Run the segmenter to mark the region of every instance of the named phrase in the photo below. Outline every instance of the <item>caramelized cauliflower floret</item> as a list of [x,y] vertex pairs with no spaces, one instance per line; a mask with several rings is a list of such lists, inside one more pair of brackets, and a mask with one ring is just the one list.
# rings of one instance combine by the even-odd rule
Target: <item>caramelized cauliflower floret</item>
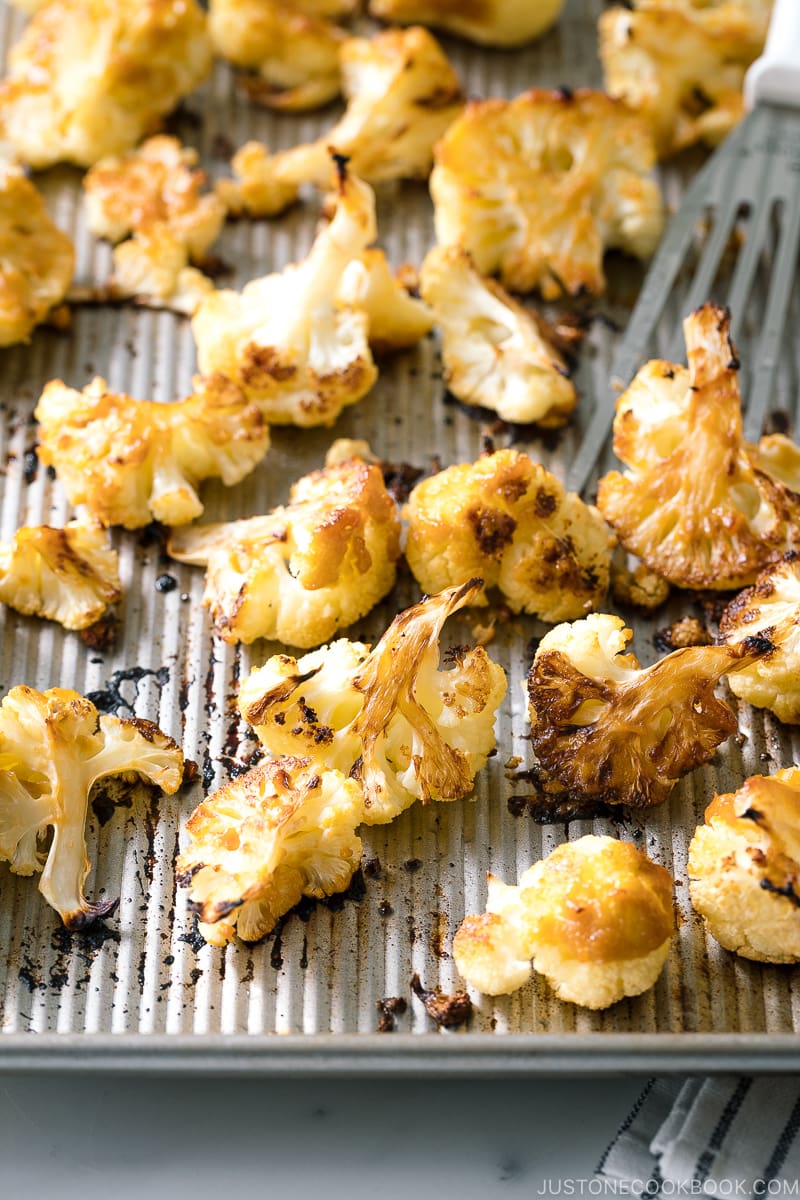
[[[800,541],[800,495],[780,478],[781,462],[773,468],[769,458],[787,459],[787,445],[797,458],[800,452],[781,436],[779,456],[774,439],[764,439],[766,456],[743,440],[736,351],[729,336],[730,313],[708,303],[684,321],[689,370],[657,359],[646,364],[618,400],[614,428],[614,452],[629,469],[624,475],[613,470],[600,481],[597,506],[616,531],[623,545],[664,578],[684,588],[730,589],[752,583],[761,568]],[[794,487],[800,491],[800,472]]]
[[186,248],[167,225],[157,225],[116,246],[113,252],[114,271],[109,286],[110,296],[114,299],[135,298],[138,303],[160,309],[166,309],[187,316],[192,316],[206,297],[214,292],[214,283],[198,269],[189,266]]
[[124,152],[157,127],[160,120],[204,79],[212,63],[204,13],[194,0],[52,0],[35,15],[9,54],[9,76],[0,86],[0,118],[5,135],[23,161],[38,169],[63,161],[87,167],[107,155]]
[[39,422],[39,460],[54,467],[72,505],[85,504],[93,518],[105,526],[118,524],[130,529],[144,526],[154,519],[173,525],[185,524],[204,511],[195,489],[202,480],[217,477],[229,486],[241,480],[263,458],[269,444],[269,431],[257,409],[249,405],[239,389],[216,377],[195,381],[197,391],[187,399],[171,404],[132,400],[128,395],[110,393],[104,380],[98,377],[80,393],[55,380],[45,387],[34,414]]
[[19,168],[0,163],[0,347],[28,341],[31,333],[63,299],[72,280],[74,265],[74,252],[71,239],[52,222],[40,193]]
[[547,337],[546,326],[498,285],[476,271],[468,253],[457,246],[435,247],[426,257],[421,274],[421,294],[433,309],[442,335],[442,353],[447,387],[459,400],[496,411],[502,419],[514,422],[535,422],[546,428],[562,426],[577,404],[577,394],[562,358]]
[[791,767],[772,776],[752,776],[733,794],[717,795],[705,811],[705,824],[698,827],[690,844],[688,867],[691,902],[705,922],[709,932],[723,947],[751,960],[779,963],[800,962],[800,770]]
[[293,484],[288,505],[263,516],[220,525],[194,526],[171,536],[168,552],[180,561],[207,565],[205,603],[210,609],[216,632],[227,642],[251,642],[263,636],[304,648],[317,645],[366,614],[393,587],[399,553],[400,524],[395,504],[385,488],[380,468],[352,459],[337,466],[313,472]]
[[101,528],[85,521],[71,521],[64,529],[41,526],[19,528],[10,543],[0,543],[0,601],[19,612],[56,621],[69,630],[84,630],[99,620],[110,606],[121,600],[122,593],[118,570],[118,554],[109,546],[107,536]]
[[663,207],[657,183],[646,177],[656,158],[648,123],[621,102],[589,89],[572,92],[533,89],[512,100],[493,99],[473,102],[450,127],[436,148],[436,163],[430,182],[438,241],[443,245],[458,244],[470,253],[478,270],[485,275],[499,274],[504,286],[523,293],[538,289],[546,300],[587,291],[596,294],[604,291],[603,252],[614,247],[647,259],[655,250],[663,225]]
[[335,25],[321,17],[303,13],[297,5],[279,0],[210,0],[209,30],[215,51],[237,67],[257,74],[245,77],[242,81],[250,97],[269,107],[286,110],[304,110],[322,106],[338,96],[341,82],[339,53],[346,34]]
[[644,115],[652,127],[659,156],[666,157],[700,141],[716,146],[744,115],[742,88],[746,69],[763,48],[770,8],[768,1],[760,0],[757,7],[728,0],[707,6],[664,0],[637,0],[634,11],[618,6],[607,11],[599,19],[600,49],[607,91]]
[[663,802],[681,776],[710,760],[718,746],[737,731],[737,720],[728,705],[714,696],[714,687],[722,677],[749,665],[771,648],[765,639],[754,638],[735,647],[703,646],[677,650],[649,668],[642,669],[633,653],[624,653],[632,635],[620,617],[591,613],[586,619],[554,628],[540,641],[528,678],[529,710],[532,728],[531,745],[540,763],[576,802],[591,801],[648,808]]
[[476,0],[408,0],[369,0],[368,10],[371,16],[401,24],[416,23],[437,27],[483,45],[506,47],[522,45],[545,33],[559,18],[564,0]]
[[366,250],[345,268],[337,296],[340,304],[366,311],[368,319],[368,337],[371,350],[379,355],[411,348],[434,327],[434,315],[425,303],[408,293],[400,277],[393,275],[383,250],[372,248]]
[[507,886],[490,875],[486,914],[466,917],[454,938],[453,951],[457,969],[478,990],[493,995],[513,992],[529,980],[532,968],[544,975],[561,999],[592,1009],[603,1009],[626,997],[639,995],[653,986],[667,958],[674,929],[673,883],[669,873],[629,843],[606,837],[589,835],[557,847],[549,856],[523,873],[517,886]]
[[336,770],[320,770],[307,758],[282,757],[263,763],[219,789],[196,808],[186,824],[189,845],[177,862],[178,879],[190,888],[190,906],[200,919],[199,930],[212,945],[222,946],[235,936],[252,943],[270,933],[278,919],[306,896],[322,898],[346,889],[360,861],[362,845],[355,833],[361,810],[359,786]]
[[[177,745],[151,722],[137,719],[124,721],[111,716],[100,716],[93,703],[73,691],[55,688],[43,693],[22,685],[10,690],[0,705],[0,860],[9,861],[11,871],[24,876],[42,871],[39,890],[69,928],[82,928],[113,910],[116,900],[92,904],[84,898],[83,888],[91,866],[87,856],[84,831],[90,791],[99,779],[113,775],[144,780],[172,795],[182,783],[183,757]],[[48,850],[42,847],[50,829],[53,837]]]
[[368,319],[365,311],[339,304],[336,295],[345,267],[373,241],[376,233],[373,192],[348,171],[343,161],[337,158],[338,200],[333,219],[318,235],[305,261],[249,283],[241,293],[228,290],[213,292],[203,301],[192,322],[202,372],[218,372],[241,387],[270,424],[331,425],[344,407],[360,400],[371,388],[378,374],[368,346]]
[[627,556],[620,548],[614,555],[611,565],[611,595],[616,605],[628,606],[645,613],[654,612],[666,602],[670,594],[670,585],[666,580],[639,562],[631,568],[626,560]]
[[323,767],[333,766],[359,781],[363,794],[362,820],[369,824],[387,823],[417,800],[457,800],[471,793],[474,779],[494,747],[494,715],[506,692],[505,672],[480,648],[456,647],[449,653],[450,669],[439,671],[439,635],[447,616],[473,601],[480,581],[472,581],[464,587],[450,589],[400,613],[374,649],[342,639],[298,660],[279,654],[249,676],[240,689],[239,708],[270,754],[304,754]]
[[272,217],[296,198],[299,187],[306,182],[325,189],[329,183],[329,148],[349,159],[352,172],[370,183],[407,178],[427,178],[433,159],[433,147],[462,108],[460,84],[442,48],[426,30],[416,27],[406,30],[388,30],[370,39],[348,38],[341,48],[342,87],[348,106],[340,121],[323,137],[311,144],[301,145],[272,156],[253,146],[245,147],[247,155],[232,162],[237,181],[222,181],[217,190],[230,212]]
[[607,589],[613,537],[598,511],[564,489],[558,480],[526,455],[509,449],[482,456],[476,463],[454,465],[417,484],[403,513],[410,525],[404,554],[423,591],[430,592],[480,576],[485,586],[470,601],[474,604],[487,604],[485,589],[497,587],[514,612],[527,612],[551,623],[583,615],[602,602]]

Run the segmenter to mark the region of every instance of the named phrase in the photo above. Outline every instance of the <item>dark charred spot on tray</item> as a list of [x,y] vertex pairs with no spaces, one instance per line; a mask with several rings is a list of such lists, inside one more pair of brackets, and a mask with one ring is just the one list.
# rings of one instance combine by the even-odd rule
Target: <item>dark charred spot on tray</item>
[[156,592],[163,593],[168,593],[174,590],[179,585],[177,580],[173,575],[166,573],[162,573],[156,579],[154,584]]
[[528,783],[533,787],[533,794],[515,794],[507,798],[507,807],[510,814],[515,817],[526,815],[535,823],[541,825],[568,824],[575,820],[594,819],[620,819],[620,810],[613,807],[611,801],[600,796],[594,798],[569,791],[542,766],[535,764],[529,768],[509,774],[508,778],[515,784]]
[[234,155],[236,150],[235,145],[227,135],[221,132],[216,132],[211,140],[210,151],[212,157],[221,161],[230,161]]
[[406,502],[413,486],[424,474],[424,469],[407,463],[381,462],[381,468],[385,487],[399,505]]
[[160,523],[155,521],[142,528],[139,532],[137,541],[140,548],[145,549],[155,546],[160,556],[164,561],[168,561],[167,544],[170,533],[169,529]]
[[111,613],[106,613],[100,619],[89,626],[79,631],[79,637],[82,644],[93,650],[100,651],[107,651],[113,648],[116,642],[119,628],[119,624],[115,616]]
[[130,796],[122,796],[118,798],[110,794],[107,789],[97,791],[92,797],[91,806],[100,827],[105,826],[118,808],[132,809],[132,800]]
[[363,872],[360,867],[354,874],[346,890],[329,897],[320,899],[317,903],[334,913],[342,910],[346,902],[359,903],[366,897],[367,890]]
[[434,956],[440,959],[449,959],[450,956],[445,947],[449,932],[447,915],[439,910],[433,910],[430,914],[432,921],[429,941],[431,950]]
[[795,890],[792,882],[788,881],[781,885],[773,883],[769,878],[765,878],[760,881],[760,887],[764,890],[787,899],[796,907],[800,909],[800,895]]
[[465,516],[472,528],[473,534],[481,552],[488,557],[497,557],[511,543],[518,524],[510,515],[501,511],[475,506],[467,509]]
[[[193,917],[192,927],[189,931],[178,936],[178,941],[186,944],[196,953],[202,950],[207,944],[197,928],[197,919]],[[183,878],[188,878],[190,882],[192,875],[197,872],[193,869],[192,871],[184,873]]]
[[381,917],[386,918],[391,917],[394,913],[393,906],[388,901],[384,900],[378,904],[378,912]]
[[31,449],[24,453],[22,462],[23,466],[23,478],[26,484],[32,484],[38,476],[39,460],[35,450]]
[[381,879],[383,872],[381,861],[377,856],[373,858],[368,858],[363,860],[361,868],[365,877],[369,879]]
[[417,872],[422,868],[423,864],[421,860],[417,858],[412,858],[402,862],[402,869],[408,873],[413,874]]
[[769,412],[766,418],[765,429],[765,434],[780,434],[786,436],[791,435],[792,425],[792,419],[790,413],[783,409],[774,409]]
[[667,652],[689,647],[705,646],[711,644],[712,638],[706,626],[697,617],[687,616],[656,632],[653,639],[654,645],[660,651]]
[[467,993],[462,991],[451,994],[444,993],[438,988],[434,991],[426,990],[421,981],[419,976],[416,972],[411,978],[410,985],[412,992],[422,1003],[429,1016],[441,1027],[454,1028],[464,1024],[472,1017],[473,1008],[472,1003]]
[[117,897],[110,900],[88,904],[86,909],[81,909],[63,915],[64,926],[71,932],[82,932],[90,928],[94,923],[112,915],[118,907],[121,900]]
[[481,456],[493,456],[496,452],[496,446],[493,437],[488,433],[484,431],[481,435]]
[[390,1033],[396,1029],[396,1017],[404,1014],[407,1010],[407,1001],[401,997],[387,997],[376,1001],[376,1007],[380,1015],[377,1031],[381,1033]]
[[214,280],[225,278],[232,275],[235,270],[234,266],[219,254],[207,254],[199,264],[205,274]]

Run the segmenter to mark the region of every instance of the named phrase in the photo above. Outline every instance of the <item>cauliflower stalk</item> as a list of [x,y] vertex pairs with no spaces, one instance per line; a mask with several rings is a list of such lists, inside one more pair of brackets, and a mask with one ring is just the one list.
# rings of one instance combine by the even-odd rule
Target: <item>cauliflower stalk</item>
[[342,639],[298,660],[278,654],[246,679],[240,689],[239,709],[271,755],[306,755],[322,767],[334,767],[359,782],[363,796],[362,820],[369,824],[388,823],[417,800],[455,801],[471,793],[474,778],[494,748],[494,715],[506,691],[505,673],[482,649],[458,647],[450,651],[450,669],[439,671],[439,635],[447,616],[473,601],[481,586],[478,580],[461,587],[449,589],[400,613],[374,649]]
[[716,796],[705,812],[705,823],[697,828],[690,844],[688,866],[690,896],[693,906],[703,918],[709,933],[724,947],[746,958],[762,962],[789,963],[800,962],[800,769],[790,768],[769,776],[752,776],[735,793]]
[[379,19],[403,24],[417,22],[424,25],[431,25],[483,45],[503,47],[519,46],[544,34],[559,18],[565,0],[482,0],[478,5],[462,3],[458,0],[369,0],[368,10],[371,15]]
[[485,275],[498,274],[505,287],[522,293],[538,289],[546,300],[583,292],[600,293],[605,289],[603,254],[614,247],[646,260],[654,252],[663,228],[663,207],[658,185],[646,176],[656,160],[652,137],[644,119],[601,92],[533,89],[510,101],[498,98],[470,103],[462,115],[452,123],[437,146],[430,187],[434,202],[437,239],[441,245],[459,245],[469,252],[478,271]]
[[623,474],[613,471],[600,480],[597,506],[616,531],[624,547],[669,581],[685,588],[729,589],[752,583],[760,569],[800,541],[800,450],[781,434],[763,439],[759,447],[748,446],[743,438],[736,349],[730,339],[730,313],[708,303],[684,321],[689,369],[658,360],[647,363],[618,400],[614,426],[614,452],[629,469]]
[[561,427],[577,404],[577,394],[564,362],[548,338],[545,323],[513,299],[504,289],[476,271],[468,253],[456,245],[431,249],[423,264],[420,281],[423,298],[431,305],[442,335],[442,353],[447,387],[461,401],[493,410],[504,420],[515,422],[534,422],[546,428]]
[[[172,795],[182,783],[183,757],[177,745],[151,722],[135,719],[126,722],[111,716],[100,716],[92,703],[74,691],[55,688],[42,693],[23,685],[11,689],[0,705],[0,859],[8,861],[13,873],[24,875],[42,872],[38,888],[69,929],[83,928],[113,910],[117,901],[88,902],[82,892],[90,869],[84,833],[89,795],[96,781],[114,775],[143,780]],[[48,851],[39,848],[49,829],[53,832]]]
[[263,516],[224,524],[192,527],[171,536],[168,552],[180,561],[204,564],[207,570],[204,604],[209,607],[216,631],[227,642],[251,642],[262,636],[303,648],[318,645],[368,612],[393,587],[399,553],[400,524],[395,505],[385,487],[380,469],[355,458],[310,474],[293,484],[288,505]]
[[424,592],[434,592],[479,576],[484,582],[470,603],[487,604],[486,589],[497,587],[513,611],[531,613],[550,623],[580,616],[601,604],[607,589],[614,538],[599,513],[576,495],[565,491],[559,480],[526,455],[512,450],[502,450],[482,456],[476,463],[451,466],[416,485],[403,512],[409,525],[405,554],[412,571]]
[[668,872],[630,844],[610,838],[590,835],[557,847],[549,856],[523,873],[517,886],[508,886],[489,874],[487,909],[483,915],[466,917],[454,938],[453,953],[458,970],[476,990],[492,995],[512,993],[528,981],[533,970],[544,975],[560,999],[592,1009],[603,1009],[626,997],[637,996],[653,986],[667,958],[674,929],[673,882]]
[[772,649],[769,640],[755,636],[735,646],[696,646],[677,650],[649,668],[642,669],[634,655],[625,651],[632,636],[620,617],[592,613],[582,621],[557,626],[541,639],[528,677],[528,689],[532,747],[540,763],[563,790],[579,802],[600,802],[650,808],[664,801],[680,777],[711,759],[718,745],[737,731],[737,721],[729,706],[713,694],[720,678],[747,667]]
[[135,400],[109,391],[104,380],[97,378],[80,393],[55,380],[46,386],[34,413],[39,423],[39,460],[54,467],[72,505],[85,504],[93,518],[105,526],[118,524],[130,529],[144,526],[154,519],[174,525],[190,522],[204,510],[195,489],[201,480],[218,476],[229,486],[239,481],[261,460],[269,445],[269,432],[258,410],[249,404],[239,389],[218,377],[195,381],[197,392],[185,400],[171,404]]
[[177,862],[178,880],[190,888],[190,907],[200,917],[199,931],[212,944],[220,947],[237,936],[247,942],[255,942],[271,931],[278,920],[305,896],[321,898],[345,890],[360,862],[362,844],[355,831],[361,813],[359,786],[336,770],[320,770],[309,758],[279,757],[263,763],[219,789],[196,808],[185,827],[190,843]]
[[217,372],[243,390],[250,401],[257,404],[265,419],[271,424],[331,425],[344,407],[360,400],[374,384],[378,374],[368,346],[368,319],[366,311],[337,303],[337,293],[344,270],[376,237],[374,196],[370,188],[349,172],[344,161],[334,156],[338,184],[336,209],[332,220],[318,235],[305,261],[288,266],[283,272],[252,281],[239,293],[228,290],[212,292],[201,304],[191,324],[203,373]]

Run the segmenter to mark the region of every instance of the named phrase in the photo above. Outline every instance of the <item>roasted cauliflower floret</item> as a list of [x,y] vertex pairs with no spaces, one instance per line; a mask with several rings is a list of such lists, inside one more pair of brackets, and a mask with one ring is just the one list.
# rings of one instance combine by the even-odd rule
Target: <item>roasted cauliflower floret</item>
[[736,352],[730,338],[730,313],[709,303],[689,316],[684,323],[689,370],[657,359],[646,364],[618,400],[614,428],[614,452],[629,469],[624,475],[613,470],[599,482],[598,507],[617,533],[624,546],[670,582],[686,588],[730,589],[753,582],[759,570],[800,541],[800,471],[793,488],[779,477],[792,457],[797,460],[800,452],[785,439],[763,439],[765,452],[746,445],[743,438]]
[[368,317],[364,310],[338,304],[337,293],[345,267],[373,241],[376,233],[373,191],[349,172],[343,161],[337,159],[338,197],[334,218],[318,235],[305,261],[249,283],[241,293],[228,290],[213,292],[201,304],[192,322],[201,370],[206,373],[217,372],[242,388],[270,424],[331,425],[344,407],[360,400],[371,388],[378,374],[368,346]]
[[122,595],[118,566],[118,554],[109,546],[107,535],[100,527],[84,521],[71,521],[63,529],[46,526],[21,527],[9,543],[0,543],[0,601],[19,612],[56,621],[69,630],[84,630],[99,620],[110,606],[118,602]]
[[564,0],[482,0],[477,4],[465,4],[457,0],[369,0],[368,10],[373,17],[402,24],[415,23],[437,27],[483,45],[509,47],[521,45],[545,33],[559,18]]
[[195,0],[52,0],[35,15],[9,54],[9,76],[0,86],[0,120],[5,136],[25,163],[39,169],[61,161],[88,167],[106,155],[124,152],[157,127],[161,119],[202,82],[211,66],[211,49],[206,30],[206,17]]
[[383,251],[377,248],[370,248],[346,266],[337,295],[340,303],[350,307],[366,311],[368,319],[368,339],[372,351],[379,355],[411,348],[434,327],[434,314],[426,304],[409,293],[402,281],[402,267],[400,277],[393,274]]
[[192,316],[206,297],[214,292],[214,284],[202,271],[188,265],[188,255],[185,246],[166,225],[159,225],[138,234],[114,248],[113,257],[114,269],[109,285],[109,295],[114,300],[134,298],[145,306],[169,310],[185,316]]
[[451,801],[470,794],[475,777],[494,747],[494,715],[506,691],[505,673],[481,648],[456,647],[449,653],[450,669],[439,671],[439,636],[446,617],[472,601],[480,585],[476,580],[463,587],[449,589],[400,613],[374,649],[342,639],[298,660],[279,654],[250,675],[240,688],[239,708],[270,754],[304,754],[323,767],[333,766],[360,782],[363,794],[362,820],[369,824],[388,823],[417,800]]
[[[84,831],[90,792],[97,780],[112,775],[144,780],[172,795],[183,781],[183,756],[176,743],[151,722],[137,719],[124,721],[112,716],[101,716],[91,702],[73,691],[57,688],[42,692],[21,685],[8,692],[0,705],[0,860],[9,861],[11,871],[22,876],[42,872],[38,888],[69,928],[81,928],[114,910],[116,900],[90,904],[84,897],[83,888],[91,866],[87,856]],[[51,829],[53,834],[48,850],[42,845]]]
[[74,265],[74,250],[70,238],[52,222],[39,192],[19,168],[0,162],[0,347],[28,341],[31,333],[63,299],[72,280]]
[[659,187],[646,175],[656,160],[652,137],[645,120],[618,101],[588,89],[571,92],[533,89],[512,100],[493,99],[473,102],[449,128],[437,147],[430,183],[438,242],[444,245],[457,244],[468,250],[482,275],[499,275],[504,286],[523,293],[538,289],[545,299],[604,290],[603,254],[614,247],[644,259],[653,253],[663,228],[663,210]]
[[341,84],[339,53],[346,36],[337,26],[321,17],[304,13],[296,3],[281,0],[210,0],[209,30],[215,51],[237,67],[256,74],[244,77],[242,81],[250,97],[272,108],[288,110],[303,110],[322,106],[337,97]]
[[528,678],[532,749],[540,763],[574,800],[649,807],[663,802],[681,776],[710,760],[718,746],[737,731],[737,721],[731,709],[713,693],[721,677],[748,666],[771,649],[769,641],[755,637],[734,647],[704,646],[678,649],[648,669],[641,668],[634,654],[625,652],[632,635],[620,617],[592,613],[583,620],[555,627],[540,641]]
[[349,159],[352,172],[370,183],[407,178],[427,178],[433,159],[433,147],[462,108],[460,84],[443,50],[428,31],[416,27],[406,30],[388,30],[370,39],[348,38],[341,48],[342,89],[348,106],[340,121],[320,140],[273,155],[249,143],[232,161],[236,181],[221,181],[217,191],[231,212],[271,217],[294,200],[301,185],[308,182],[325,189],[329,184],[329,149]]
[[394,502],[387,492],[380,469],[355,459],[312,473],[293,484],[288,505],[263,516],[220,525],[194,526],[172,535],[168,552],[178,560],[207,566],[204,602],[210,609],[216,632],[227,642],[251,642],[262,636],[304,648],[317,645],[366,614],[394,585],[399,554],[400,523]]
[[195,380],[196,392],[185,400],[170,404],[134,400],[123,394],[110,393],[104,380],[98,377],[80,393],[57,380],[46,385],[34,413],[39,423],[39,460],[54,467],[72,505],[85,504],[93,518],[105,526],[118,524],[130,529],[144,526],[154,519],[174,525],[190,522],[204,510],[195,489],[202,480],[219,477],[228,486],[240,481],[262,459],[269,445],[269,431],[257,409],[248,404],[240,389],[217,377]]
[[723,947],[751,960],[779,963],[800,962],[800,770],[791,767],[772,776],[752,776],[735,793],[716,796],[705,812],[705,824],[698,827],[690,844],[688,866],[690,897],[695,910],[702,916],[710,933]]
[[599,16],[600,49],[607,91],[645,116],[652,127],[659,156],[666,157],[700,141],[716,146],[745,114],[742,90],[746,69],[762,50],[771,5],[763,0],[756,7],[731,0],[706,6],[665,0],[637,0],[633,10],[617,6]]
[[567,493],[556,477],[522,453],[509,449],[482,456],[476,463],[451,466],[415,486],[403,513],[409,524],[405,556],[423,591],[433,592],[480,575],[484,586],[471,598],[471,604],[487,604],[486,589],[497,587],[513,611],[531,613],[550,623],[580,616],[602,603],[607,589],[614,537],[597,511],[572,493]]
[[548,338],[545,324],[511,297],[501,286],[477,272],[467,252],[457,246],[435,247],[426,257],[421,274],[421,292],[433,309],[442,335],[442,355],[448,389],[461,401],[496,411],[502,419],[514,422],[534,422],[548,428],[562,426],[577,404],[577,393],[568,376],[567,366]]
[[478,990],[492,995],[513,992],[529,980],[532,968],[544,975],[561,999],[592,1009],[603,1009],[626,997],[637,996],[653,986],[667,958],[674,929],[673,882],[668,872],[630,844],[607,837],[589,835],[557,847],[549,856],[523,873],[517,886],[507,886],[490,875],[486,914],[466,917],[456,934],[452,948],[458,971]]
[[307,758],[282,757],[263,763],[219,789],[196,808],[186,824],[189,844],[177,863],[178,879],[190,888],[190,906],[200,918],[199,929],[208,942],[221,947],[236,935],[244,941],[255,942],[270,932],[279,918],[306,896],[322,898],[346,889],[360,861],[362,845],[355,833],[361,810],[359,786],[336,770],[320,770]]

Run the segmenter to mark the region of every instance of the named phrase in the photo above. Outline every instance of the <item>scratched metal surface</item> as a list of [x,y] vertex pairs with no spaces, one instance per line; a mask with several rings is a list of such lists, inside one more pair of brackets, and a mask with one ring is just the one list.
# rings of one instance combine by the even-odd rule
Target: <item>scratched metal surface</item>
[[[701,1069],[798,1065],[786,1039],[800,1024],[799,972],[740,961],[706,938],[688,903],[684,868],[689,837],[713,790],[733,788],[746,774],[796,761],[797,738],[772,719],[741,709],[742,743],[730,742],[711,766],[684,781],[665,807],[613,823],[598,821],[540,827],[508,800],[531,789],[503,766],[513,756],[530,759],[521,683],[529,664],[529,641],[544,628],[523,617],[500,626],[490,650],[509,672],[509,690],[496,727],[499,753],[478,779],[474,801],[413,809],[389,827],[365,830],[366,858],[381,865],[348,898],[307,908],[261,944],[216,950],[199,939],[173,869],[186,818],[201,796],[200,786],[172,798],[135,797],[128,807],[95,802],[88,829],[92,895],[121,896],[117,914],[83,934],[66,933],[31,881],[0,872],[0,1065],[230,1069],[494,1070]],[[408,989],[414,970],[427,986],[451,990],[459,984],[448,949],[463,914],[483,910],[487,869],[508,881],[562,840],[595,831],[631,838],[675,873],[682,921],[667,968],[651,993],[598,1015],[559,1003],[539,979],[510,998],[477,999],[473,1021],[458,1033],[440,1034]],[[168,563],[144,536],[115,532],[125,588],[119,644],[100,654],[58,627],[2,610],[2,691],[18,683],[77,687],[112,711],[154,719],[199,762],[206,787],[218,786],[255,748],[234,709],[237,680],[276,649],[266,644],[234,649],[212,639],[201,602],[203,571]],[[1,538],[9,538],[20,523],[62,523],[70,514],[59,484],[24,458],[36,440],[31,413],[43,384],[57,375],[79,388],[97,372],[134,396],[168,401],[187,393],[195,363],[189,323],[174,316],[132,308],[78,308],[70,337],[39,330],[30,346],[3,351],[0,363]],[[445,464],[476,458],[485,423],[445,400],[436,342],[427,338],[417,350],[385,364],[371,396],[342,416],[333,433],[278,431],[266,461],[237,488],[205,487],[206,519],[229,519],[263,512],[283,501],[292,480],[320,464],[331,436],[364,436],[383,457],[430,469],[433,453]],[[602,0],[568,2],[561,27],[537,45],[511,55],[445,42],[471,95],[514,94],[528,85],[599,84],[594,25]],[[335,112],[277,119],[237,98],[229,69],[219,64],[210,83],[191,99],[178,129],[214,175],[225,173],[219,137],[238,145],[252,135],[279,149],[327,129]],[[218,246],[236,285],[305,255],[313,237],[319,202],[312,199],[276,222],[230,224]],[[583,414],[607,379],[617,322],[624,321],[639,279],[636,269],[612,262],[609,298],[597,305],[578,371]],[[419,262],[432,241],[431,208],[424,185],[406,185],[380,196],[379,235],[393,262]],[[89,237],[82,218],[78,172],[62,170],[40,177],[58,220],[77,240],[79,283],[102,282],[109,268],[109,250]],[[564,475],[576,434],[545,441],[522,429],[496,432],[497,445],[517,444]],[[353,631],[375,641],[396,611],[419,597],[411,579],[403,576],[391,596]],[[394,995],[409,1001],[395,1035],[377,1035],[377,1002]],[[786,351],[774,406],[785,406],[797,393],[797,357]],[[686,600],[653,622],[636,622],[638,652],[650,662],[653,630],[686,609]],[[668,199],[674,204],[692,161],[664,175]],[[1,6],[0,37],[7,43],[22,25],[20,16]],[[676,294],[663,330],[665,344],[682,310]],[[154,579],[167,570],[179,583],[170,593],[157,592]],[[454,622],[445,641],[463,641],[470,631]]]

